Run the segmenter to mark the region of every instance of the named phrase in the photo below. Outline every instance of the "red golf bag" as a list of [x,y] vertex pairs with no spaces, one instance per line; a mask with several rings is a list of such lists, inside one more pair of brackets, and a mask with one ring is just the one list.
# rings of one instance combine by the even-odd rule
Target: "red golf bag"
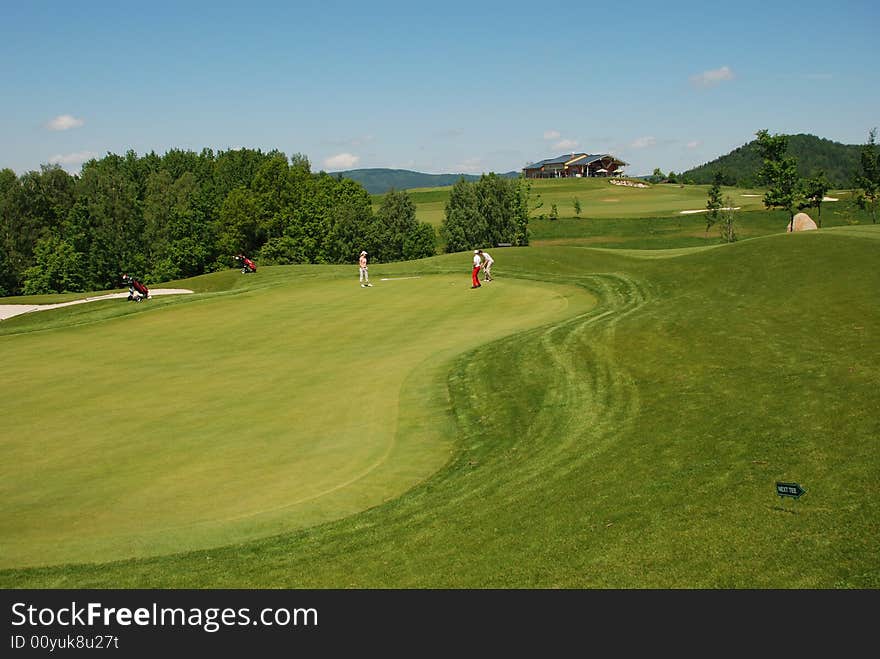
[[149,291],[148,287],[135,278],[123,274],[123,282],[128,284],[129,290],[128,300],[138,302],[149,297]]
[[255,262],[249,258],[241,254],[234,257],[237,260],[239,260],[242,266],[242,273],[252,273],[256,272],[257,268]]

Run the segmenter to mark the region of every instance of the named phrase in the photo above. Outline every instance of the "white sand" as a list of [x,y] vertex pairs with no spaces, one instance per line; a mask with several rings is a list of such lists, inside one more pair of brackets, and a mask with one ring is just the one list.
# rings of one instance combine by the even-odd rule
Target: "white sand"
[[[52,309],[99,300],[115,298],[127,298],[129,294],[126,292],[91,297],[67,302],[40,305],[28,304],[12,304],[0,305],[0,321],[19,315],[36,311]],[[152,297],[158,295],[181,294],[193,293],[193,291],[188,289],[151,289],[149,295]]]
[[[691,214],[708,212],[708,209],[699,209],[697,210],[688,210],[680,211],[680,214]],[[718,210],[738,210],[742,207],[725,207]]]
[[[827,196],[823,197],[823,202],[830,202],[837,201],[840,199],[832,197]],[[743,194],[740,196],[745,197],[760,197],[763,195],[753,194]]]

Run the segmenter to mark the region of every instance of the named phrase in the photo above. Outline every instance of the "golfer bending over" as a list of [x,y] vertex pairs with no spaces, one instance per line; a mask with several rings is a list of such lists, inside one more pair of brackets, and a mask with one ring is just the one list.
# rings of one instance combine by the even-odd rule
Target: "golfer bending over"
[[482,258],[482,267],[484,274],[484,281],[492,281],[493,279],[491,272],[491,269],[494,263],[494,259],[490,256],[488,252],[480,250]]

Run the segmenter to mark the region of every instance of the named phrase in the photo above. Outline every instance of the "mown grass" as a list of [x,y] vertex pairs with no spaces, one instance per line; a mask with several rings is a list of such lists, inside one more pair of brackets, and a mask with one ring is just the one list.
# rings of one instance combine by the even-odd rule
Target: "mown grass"
[[[145,556],[240,541],[348,515],[396,495],[441,467],[453,439],[411,419],[411,409],[398,410],[404,380],[434,396],[435,383],[421,381],[443,357],[589,303],[590,297],[543,284],[512,288],[503,282],[479,303],[486,320],[472,327],[466,320],[478,308],[466,278],[440,275],[412,281],[377,282],[373,289],[361,290],[350,268],[311,268],[325,277],[300,277],[307,269],[268,267],[246,277],[237,272],[233,294],[214,292],[190,297],[158,298],[137,305],[118,299],[36,313],[4,322],[0,350],[6,376],[0,387],[0,417],[17,421],[2,432],[0,567]],[[192,283],[195,288],[217,289],[230,277],[223,272]],[[419,432],[400,433],[400,424],[418,425]],[[422,416],[432,407],[428,401],[412,411]]]
[[[608,179],[538,179],[530,181],[530,245],[573,245],[639,249],[655,249],[716,244],[721,240],[716,226],[707,229],[703,213],[682,214],[681,211],[706,209],[709,185],[655,184],[643,189],[612,185]],[[788,212],[763,208],[764,190],[726,187],[721,192],[733,200],[737,235],[743,239],[785,232],[789,219]],[[811,208],[804,211],[824,227],[872,223],[869,214],[855,205],[851,190],[832,190],[827,195],[837,200],[824,202],[820,210]],[[415,205],[417,219],[432,224],[438,231],[445,217],[445,207],[451,187],[407,190]],[[383,195],[373,195],[374,210],[380,206]],[[557,217],[551,220],[552,205],[556,205]],[[438,251],[445,249],[442,240],[438,237]],[[575,210],[574,199],[580,202],[580,213]]]
[[[874,412],[880,357],[872,342],[880,330],[878,313],[880,231],[861,226],[765,237],[707,249],[654,250],[647,259],[630,252],[572,246],[538,246],[497,250],[497,282],[527,296],[530,282],[580,287],[600,302],[547,324],[473,346],[420,381],[408,380],[400,390],[400,409],[440,424],[453,444],[446,466],[402,495],[351,516],[268,538],[192,552],[98,564],[75,564],[0,571],[2,587],[47,587],[534,588],[878,588],[880,561],[874,547],[880,531],[878,417]],[[453,274],[466,279],[466,253],[389,267],[397,275]],[[479,311],[502,289],[489,286],[460,299],[476,322],[490,315]],[[779,500],[773,487],[777,480],[799,481],[808,492],[800,501]],[[407,316],[413,297],[374,312]],[[418,439],[418,423],[400,431]],[[383,350],[396,352],[396,337]]]

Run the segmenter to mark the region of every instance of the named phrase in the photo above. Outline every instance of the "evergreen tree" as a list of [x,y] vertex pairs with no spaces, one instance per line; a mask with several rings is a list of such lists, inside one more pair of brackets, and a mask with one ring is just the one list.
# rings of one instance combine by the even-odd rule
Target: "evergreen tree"
[[416,230],[417,226],[415,205],[405,191],[397,191],[393,189],[384,195],[382,202],[376,214],[382,233],[381,243],[376,247],[376,253],[374,257],[376,261],[395,261],[404,259],[404,245],[409,234]]
[[475,183],[469,183],[462,177],[453,186],[445,207],[445,216],[440,229],[441,238],[445,241],[445,252],[452,253],[472,249],[484,243],[487,231],[485,221],[480,213],[476,187]]

